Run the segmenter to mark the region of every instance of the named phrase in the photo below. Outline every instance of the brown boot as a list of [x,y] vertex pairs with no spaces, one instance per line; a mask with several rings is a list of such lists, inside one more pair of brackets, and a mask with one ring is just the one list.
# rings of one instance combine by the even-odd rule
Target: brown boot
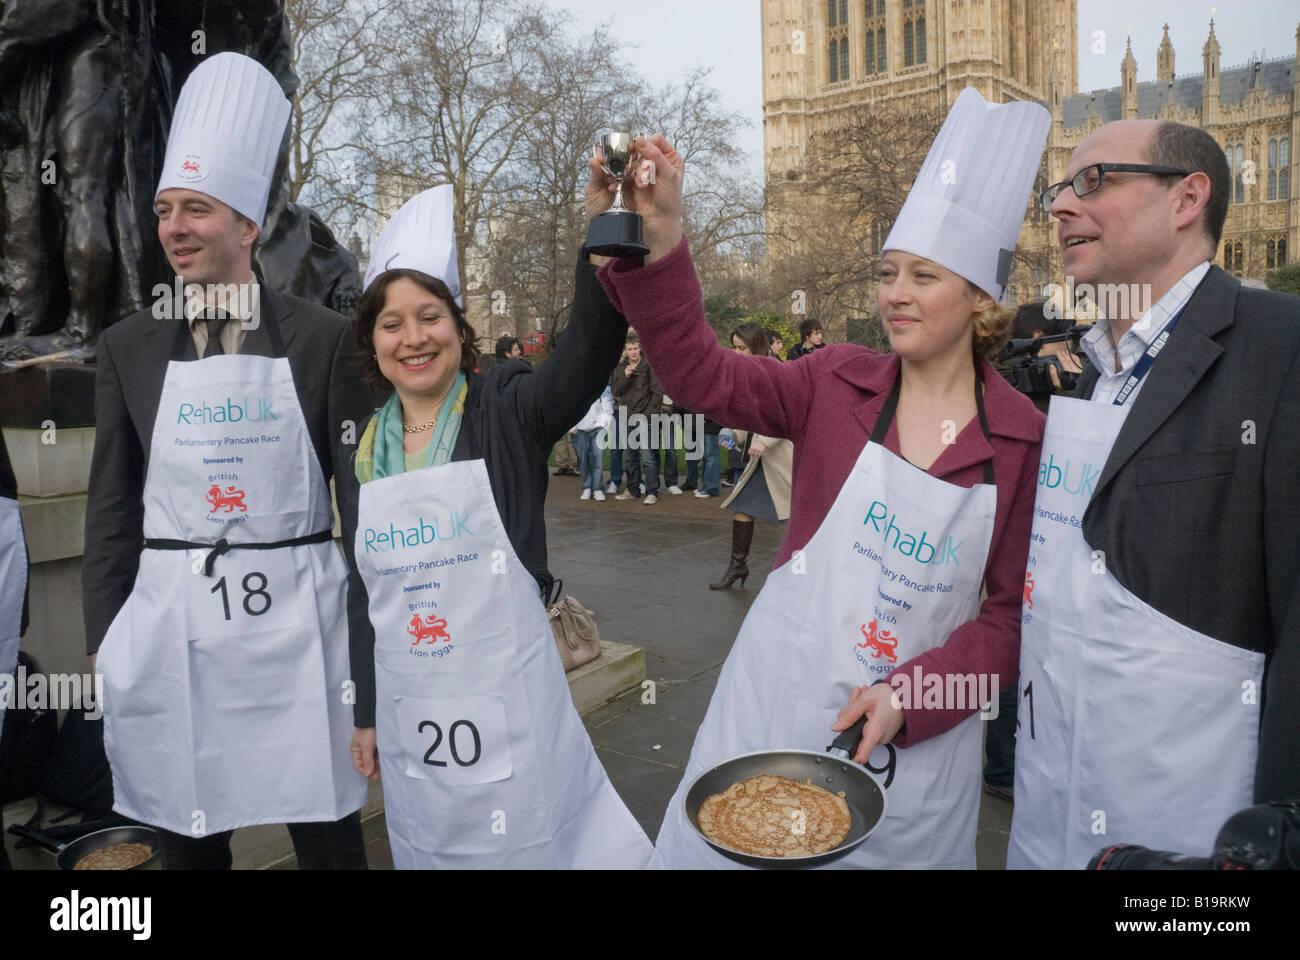
[[734,581],[739,580],[742,588],[748,576],[749,571],[746,563],[752,540],[755,521],[744,522],[733,519],[732,539],[733,538],[730,562],[720,582],[710,584],[710,589],[729,589]]

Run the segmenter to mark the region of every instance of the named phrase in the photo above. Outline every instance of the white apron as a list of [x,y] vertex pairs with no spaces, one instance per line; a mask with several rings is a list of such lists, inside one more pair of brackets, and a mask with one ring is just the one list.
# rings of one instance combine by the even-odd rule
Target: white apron
[[[263,312],[277,357],[226,355],[169,364],[156,417],[144,494],[145,544],[133,590],[108,630],[97,662],[104,679],[105,744],[114,779],[115,810],[139,821],[195,837],[254,824],[336,821],[364,805],[368,783],[353,767],[349,750],[353,728],[346,606],[346,564],[331,539],[331,503],[273,318]],[[211,546],[228,542],[228,553]]]
[[375,632],[377,735],[390,846],[396,868],[643,868],[651,863],[653,847],[609,781],[576,711],[534,578],[517,558],[498,515],[483,460],[448,463],[362,484],[354,555],[369,594],[369,613]]
[[0,497],[0,676],[7,676],[12,679],[0,689],[0,735],[2,735],[5,712],[17,688],[15,674],[19,649],[22,610],[28,575],[27,557],[18,500]]
[[1007,868],[1082,868],[1103,846],[1129,842],[1178,853],[1206,857],[1227,816],[1252,803],[1264,655],[1220,642],[1169,619],[1123,588],[1083,538],[1081,522],[1125,417],[1126,407],[1056,396],[1051,399],[1041,462],[1024,599],[1015,762],[1015,802]]
[[[685,816],[683,798],[699,775],[732,757],[751,752],[792,748],[823,752],[836,735],[830,728],[854,688],[886,678],[897,665],[943,643],[955,628],[975,616],[994,523],[996,496],[990,465],[986,465],[985,483],[966,489],[935,479],[882,447],[897,401],[897,383],[872,433],[825,519],[806,546],[770,575],[751,608],[724,665],[683,778],[667,810],[655,847],[666,868],[740,867],[705,844]],[[982,750],[980,715],[976,712],[946,733],[911,747],[876,746],[866,765],[887,790],[887,816],[866,841],[828,866],[842,868],[936,867],[974,868]],[[911,708],[923,707],[920,691],[915,691]]]

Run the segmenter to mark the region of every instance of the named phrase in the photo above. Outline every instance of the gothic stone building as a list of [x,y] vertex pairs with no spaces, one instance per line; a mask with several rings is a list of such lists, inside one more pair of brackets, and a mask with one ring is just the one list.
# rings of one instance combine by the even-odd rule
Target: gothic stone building
[[[1062,179],[1071,151],[1102,123],[1123,118],[1154,117],[1204,127],[1223,145],[1233,174],[1233,194],[1217,263],[1237,276],[1258,278],[1297,255],[1300,242],[1300,199],[1292,186],[1300,170],[1290,148],[1300,134],[1300,29],[1296,34],[1297,55],[1221,70],[1219,45],[1210,22],[1199,73],[1177,76],[1167,28],[1155,54],[1156,81],[1138,83],[1136,56],[1126,48],[1118,87],[1085,93],[1078,89],[1078,17],[1076,0],[762,0],[765,170],[769,191],[769,226],[779,231],[809,213],[797,186],[815,159],[805,149],[814,134],[834,128],[837,113],[866,102],[912,100],[945,112],[965,86],[973,86],[989,101],[1035,100],[1050,108],[1053,121],[1037,189]],[[1008,290],[1008,304],[1038,298],[1044,285],[1063,280],[1054,220],[1040,211],[1035,198],[1027,208],[1016,265]],[[845,317],[823,317],[832,329],[842,331]]]

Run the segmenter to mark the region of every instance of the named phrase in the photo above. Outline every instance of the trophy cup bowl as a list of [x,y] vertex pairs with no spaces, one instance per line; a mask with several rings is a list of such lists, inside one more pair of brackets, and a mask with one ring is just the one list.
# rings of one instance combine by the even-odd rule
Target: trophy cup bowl
[[590,221],[585,247],[588,253],[611,257],[646,256],[650,251],[642,239],[642,217],[624,206],[622,198],[623,179],[638,159],[634,145],[637,137],[626,133],[611,133],[603,136],[600,145],[604,158],[603,170],[615,179],[617,186],[614,203],[611,208]]

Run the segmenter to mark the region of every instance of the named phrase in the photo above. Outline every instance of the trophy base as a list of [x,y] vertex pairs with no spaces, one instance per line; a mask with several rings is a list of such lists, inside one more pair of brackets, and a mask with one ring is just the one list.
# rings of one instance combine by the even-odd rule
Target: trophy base
[[649,249],[642,240],[642,217],[632,211],[606,211],[590,221],[585,247],[588,253],[615,258],[648,255]]

